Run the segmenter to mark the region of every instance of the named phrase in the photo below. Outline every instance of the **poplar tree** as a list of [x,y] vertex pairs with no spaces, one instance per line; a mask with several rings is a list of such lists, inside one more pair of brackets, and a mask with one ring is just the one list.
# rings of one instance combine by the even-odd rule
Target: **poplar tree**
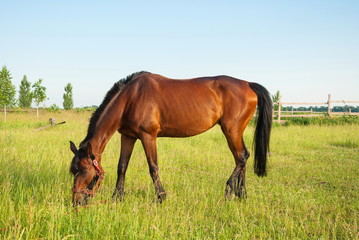
[[65,93],[63,95],[63,108],[66,110],[73,109],[73,101],[72,86],[69,82],[65,87],[65,89],[64,87]]
[[27,80],[27,76],[25,74],[21,82],[19,90],[19,107],[28,108],[30,109],[33,98],[31,91],[31,83]]
[[40,104],[41,103],[45,101],[46,97],[46,87],[45,87],[41,85],[43,80],[41,79],[40,79],[32,85],[33,90],[34,89],[32,93],[34,101],[36,106],[37,112],[37,118],[39,114],[38,111],[38,107]]
[[6,108],[14,106],[16,102],[15,97],[16,91],[15,87],[12,83],[11,80],[12,78],[10,73],[7,69],[6,66],[3,66],[1,71],[0,74],[0,106],[4,108],[4,122],[6,122]]
[[272,96],[272,100],[274,107],[274,111],[278,111],[279,107],[279,103],[278,103],[280,100],[281,95],[280,97],[280,91],[278,91],[273,95]]

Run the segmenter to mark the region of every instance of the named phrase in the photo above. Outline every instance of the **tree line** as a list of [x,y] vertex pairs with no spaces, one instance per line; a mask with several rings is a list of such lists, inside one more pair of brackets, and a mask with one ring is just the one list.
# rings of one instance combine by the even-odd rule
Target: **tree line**
[[[328,107],[322,106],[316,106],[302,107],[284,106],[282,107],[282,111],[306,111],[321,112],[325,113],[328,112]],[[333,106],[331,109],[332,112],[359,112],[359,106],[352,106],[346,105],[344,106]]]
[[[39,79],[39,80],[32,84],[28,80],[25,74],[19,86],[19,95],[17,100],[16,97],[16,87],[12,83],[12,79],[11,74],[8,70],[6,66],[3,66],[0,75],[0,107],[4,109],[5,117],[6,115],[6,109],[13,107],[30,108],[33,102],[35,104],[37,111],[38,116],[38,106],[46,100],[46,88],[43,84],[43,79]],[[63,95],[63,108],[67,110],[69,109],[73,109],[73,101],[72,86],[69,82],[64,88],[65,92]]]

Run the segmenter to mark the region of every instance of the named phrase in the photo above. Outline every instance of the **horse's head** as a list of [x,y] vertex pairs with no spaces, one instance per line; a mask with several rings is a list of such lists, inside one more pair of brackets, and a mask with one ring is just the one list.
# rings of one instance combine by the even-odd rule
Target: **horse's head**
[[81,147],[77,149],[74,143],[70,141],[70,148],[74,155],[70,168],[71,173],[75,176],[74,181],[72,201],[74,206],[79,205],[87,204],[89,197],[93,195],[94,191],[97,190],[100,184],[104,177],[104,172],[98,163],[92,151],[92,147],[89,142],[85,147]]

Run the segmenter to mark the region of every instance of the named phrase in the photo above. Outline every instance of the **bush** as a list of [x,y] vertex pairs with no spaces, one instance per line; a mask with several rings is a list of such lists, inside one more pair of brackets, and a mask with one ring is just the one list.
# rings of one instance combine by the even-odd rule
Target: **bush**
[[52,104],[47,110],[50,112],[57,113],[55,112],[60,112],[60,108],[55,104]]
[[88,112],[93,112],[97,109],[96,108],[90,107],[84,107],[82,108],[75,108],[74,111],[77,112],[85,112],[90,111]]
[[358,116],[348,115],[343,115],[345,116],[337,117],[321,117],[303,118],[305,117],[289,118],[285,119],[283,126],[298,125],[306,126],[309,125],[320,125],[318,126],[325,125],[346,125],[359,124],[359,118]]

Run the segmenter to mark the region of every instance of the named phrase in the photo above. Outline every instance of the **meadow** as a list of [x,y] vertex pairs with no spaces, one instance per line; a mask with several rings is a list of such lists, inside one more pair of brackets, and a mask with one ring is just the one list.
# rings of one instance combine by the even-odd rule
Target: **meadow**
[[[224,137],[217,126],[202,135],[181,139],[163,138],[158,140],[160,175],[168,198],[161,204],[157,203],[145,156],[141,144],[137,142],[127,172],[125,186],[125,200],[116,202],[111,199],[115,184],[120,142],[120,134],[115,134],[104,152],[102,165],[107,173],[101,188],[88,207],[75,210],[71,204],[73,177],[68,171],[73,155],[69,148],[69,139],[78,144],[85,137],[90,112],[63,111],[59,113],[44,112],[36,119],[36,113],[10,113],[7,117],[7,123],[0,122],[0,239],[359,239],[358,225],[359,203],[359,124],[336,125],[274,126],[272,130],[268,176],[261,179],[253,174],[253,158],[248,159],[247,170],[247,200],[226,200],[224,196],[225,184],[234,167],[234,162]],[[36,129],[46,125],[50,116],[68,123],[41,130]],[[253,126],[249,126],[245,133],[245,142],[249,149],[252,144]]]

